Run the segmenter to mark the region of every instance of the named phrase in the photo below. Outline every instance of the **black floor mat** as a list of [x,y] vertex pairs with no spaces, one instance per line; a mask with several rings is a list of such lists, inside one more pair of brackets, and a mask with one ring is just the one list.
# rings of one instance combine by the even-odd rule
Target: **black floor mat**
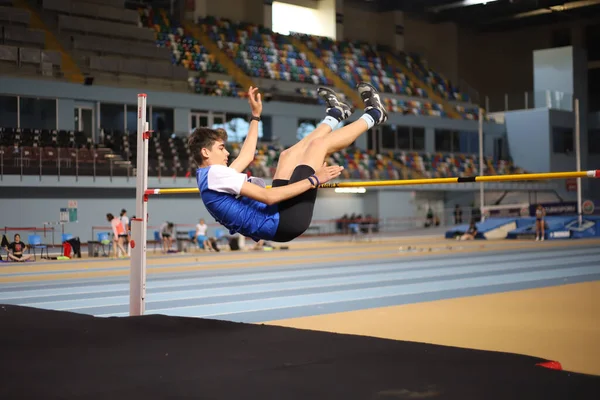
[[215,320],[154,316],[127,318],[99,318],[72,313],[5,305],[0,307],[0,399],[51,399],[60,398],[105,399],[371,399],[598,399],[600,392],[600,377],[553,370],[535,365],[546,360],[513,354],[472,350],[416,343],[259,325],[224,322]]

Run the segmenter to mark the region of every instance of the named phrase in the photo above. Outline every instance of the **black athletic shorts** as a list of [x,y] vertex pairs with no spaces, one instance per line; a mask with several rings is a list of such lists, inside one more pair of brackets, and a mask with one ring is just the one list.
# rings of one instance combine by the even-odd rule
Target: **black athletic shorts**
[[[311,223],[313,215],[314,206],[317,195],[317,189],[309,189],[309,190],[293,198],[284,201],[278,204],[280,218],[279,225],[274,238],[272,240],[278,242],[288,242],[299,236],[307,230]],[[272,183],[272,187],[280,187],[306,179],[316,173],[312,167],[305,165],[300,165],[295,168],[289,181],[280,179],[274,179]]]

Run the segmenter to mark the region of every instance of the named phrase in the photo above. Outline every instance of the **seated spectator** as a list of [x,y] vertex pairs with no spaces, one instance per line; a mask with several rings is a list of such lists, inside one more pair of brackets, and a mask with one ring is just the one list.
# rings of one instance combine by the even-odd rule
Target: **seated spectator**
[[200,219],[199,224],[196,225],[196,240],[199,247],[211,251],[215,251],[212,247],[211,241],[209,239],[207,235],[208,226],[206,224],[204,219]]
[[10,251],[8,254],[8,258],[14,261],[23,262],[28,260],[33,256],[30,254],[26,254],[28,255],[23,254],[24,250],[28,247],[25,243],[21,242],[19,234],[14,234],[14,241],[4,248],[7,252]]
[[462,240],[474,240],[478,232],[475,222],[476,221],[471,221],[470,225],[467,231],[461,236],[457,237],[457,239]]

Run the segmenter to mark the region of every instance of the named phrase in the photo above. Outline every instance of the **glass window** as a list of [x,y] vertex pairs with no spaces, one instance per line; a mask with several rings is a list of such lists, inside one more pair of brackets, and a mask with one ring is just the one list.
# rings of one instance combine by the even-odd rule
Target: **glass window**
[[600,130],[590,130],[588,133],[588,149],[590,154],[600,154]]
[[174,111],[172,108],[168,108],[152,107],[152,130],[159,132],[174,132]]
[[[213,129],[222,128],[226,130],[228,134],[228,142],[240,142],[244,141],[247,135],[250,124],[247,115],[237,114],[226,114],[226,123],[215,123],[212,127]],[[261,138],[263,137],[263,121],[260,121],[258,129],[258,137]]]
[[397,127],[394,125],[382,125],[381,130],[381,138],[382,148],[387,149],[396,149],[396,131]]
[[400,126],[398,126],[397,129],[396,133],[397,139],[397,148],[400,149],[406,150],[411,149],[411,140],[410,135],[411,137],[410,127]]
[[17,100],[18,100],[16,96],[0,96],[0,126],[2,127],[17,128],[18,117],[17,116]]
[[574,153],[574,141],[573,130],[569,129],[559,128],[553,128],[553,153]]
[[100,128],[106,130],[115,130],[124,131],[124,104],[118,104],[100,103],[100,121],[101,125]]
[[57,129],[56,118],[56,99],[31,98],[25,97],[20,97],[20,128],[39,129]]
[[460,141],[459,133],[456,131],[451,131],[451,151],[454,152],[461,152]]
[[412,149],[416,151],[424,151],[425,149],[425,128],[421,127],[413,127],[412,129],[411,127],[412,139]]
[[452,131],[446,130],[439,130],[435,129],[435,152],[452,152]]
[[299,124],[297,131],[297,139],[300,140],[302,139],[316,129],[316,125],[320,122],[316,120],[301,120],[300,119]]
[[[137,106],[135,105],[127,105],[127,123],[126,130],[130,132],[137,132]],[[147,107],[146,113],[148,121],[148,118],[149,109],[147,105]]]

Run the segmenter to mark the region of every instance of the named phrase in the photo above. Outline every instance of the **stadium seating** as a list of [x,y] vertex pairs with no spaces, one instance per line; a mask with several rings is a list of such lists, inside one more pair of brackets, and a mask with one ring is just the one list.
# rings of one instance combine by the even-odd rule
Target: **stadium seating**
[[367,43],[334,41],[328,38],[302,34],[293,34],[302,41],[337,74],[352,87],[356,87],[360,81],[365,81],[370,83],[381,93],[386,106],[389,111],[405,114],[440,117],[446,116],[442,106],[427,99],[427,93],[395,67],[387,63],[376,47]]
[[417,77],[427,84],[438,94],[447,100],[451,100],[468,102],[470,98],[465,94],[460,92],[456,87],[452,85],[450,81],[432,69],[428,67],[427,62],[418,55],[413,53],[410,54],[404,53],[392,54],[396,58],[414,72]]
[[162,9],[155,10],[150,7],[137,9],[143,26],[154,29],[156,36],[156,44],[158,47],[170,50],[171,58],[172,62],[177,65],[182,65],[189,70],[195,71],[225,73],[224,67],[220,65],[197,40],[185,34],[183,27],[177,24],[172,23],[166,11]]
[[31,16],[29,11],[13,7],[7,1],[0,5],[0,72],[13,72],[38,74],[57,77],[61,75],[62,57],[58,51],[45,50],[46,35],[44,31],[31,28]]
[[[131,166],[135,165],[137,153],[135,133],[128,133],[116,130],[101,132],[102,142],[96,145],[81,132],[0,128],[0,149],[5,173],[20,173],[22,165],[24,174],[40,174],[40,164],[44,174],[56,173],[59,162],[62,174],[99,175],[122,175],[131,174]],[[479,160],[475,154],[448,154],[404,151],[376,154],[372,151],[350,148],[332,154],[327,162],[344,166],[341,179],[364,180],[399,179],[469,176],[479,175]],[[185,138],[166,132],[156,132],[149,142],[149,176],[194,176],[195,165]],[[256,177],[270,178],[274,175],[283,146],[259,144],[255,159],[248,168],[248,173]],[[485,175],[519,174],[527,172],[505,160],[495,160],[486,156],[484,170]],[[232,143],[227,145],[233,159],[239,154],[240,144]]]
[[[425,177],[434,178],[455,177],[479,175],[479,160],[476,155],[431,153],[405,152],[403,151],[395,154],[395,159],[402,164],[414,170]],[[484,157],[484,175],[491,175],[520,174],[526,171],[513,165],[512,162],[504,160],[495,160],[489,157]]]
[[80,69],[85,73],[93,73],[97,77],[101,74],[108,77],[122,76],[148,78],[185,83],[187,72],[184,68],[171,64],[170,54],[166,49],[156,48],[153,30],[139,26],[139,15],[133,10],[126,9],[124,0],[82,2],[74,0],[38,0],[36,5],[42,19],[46,26],[55,33],[62,45],[71,53]]
[[200,26],[219,47],[249,76],[263,78],[286,81],[299,82],[317,85],[327,85],[332,86],[332,82],[327,79],[323,71],[317,68],[309,62],[305,54],[296,49],[287,37],[273,32],[269,29],[248,23],[235,23],[229,20],[210,17],[199,20]]
[[172,64],[184,66],[189,71],[198,72],[197,76],[190,76],[188,80],[189,88],[199,94],[216,96],[241,97],[245,93],[235,81],[231,80],[219,79],[215,80],[207,78],[208,74],[213,73],[227,74],[225,70],[198,40],[187,34],[182,26],[171,21],[167,12],[163,9],[154,10],[150,7],[137,9],[139,14],[142,25],[155,30],[156,36],[156,46],[170,51]]
[[420,89],[411,81],[392,66],[388,65],[379,55],[375,47],[367,43],[334,41],[328,38],[299,34],[293,34],[301,40],[336,73],[352,87],[356,87],[361,81],[369,82],[380,92],[422,97],[426,97],[426,93]]

